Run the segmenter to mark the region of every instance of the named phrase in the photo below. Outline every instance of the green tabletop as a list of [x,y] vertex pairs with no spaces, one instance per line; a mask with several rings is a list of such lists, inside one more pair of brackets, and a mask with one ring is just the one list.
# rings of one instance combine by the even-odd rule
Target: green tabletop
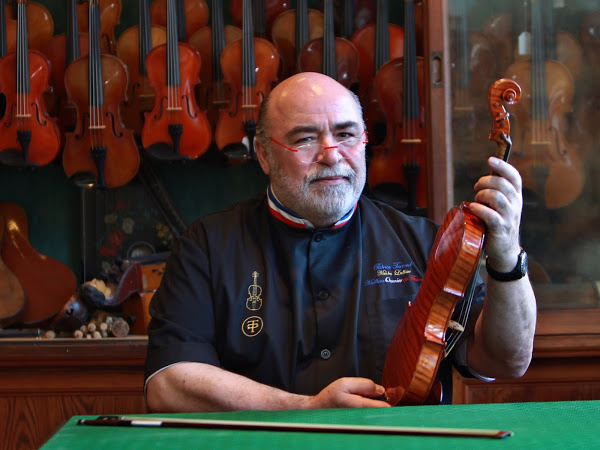
[[228,413],[177,414],[146,415],[156,417],[331,424],[492,429],[512,431],[513,435],[503,439],[459,437],[405,436],[386,436],[331,433],[166,428],[87,426],[77,424],[77,419],[94,417],[78,416],[72,418],[43,446],[43,450],[72,448],[105,449],[203,448],[212,449],[238,448],[246,450],[259,449],[300,449],[305,450],[317,448],[337,449],[424,448],[459,449],[472,448],[538,448],[549,449],[600,448],[600,401],[578,401],[573,402],[516,403],[500,404],[423,406],[374,409],[347,409],[284,411],[247,411]]

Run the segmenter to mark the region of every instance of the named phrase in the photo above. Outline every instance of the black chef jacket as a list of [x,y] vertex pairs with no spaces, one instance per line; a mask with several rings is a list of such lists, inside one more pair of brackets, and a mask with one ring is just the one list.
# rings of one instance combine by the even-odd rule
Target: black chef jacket
[[[194,223],[176,244],[168,261],[161,285],[153,297],[150,308],[149,344],[146,365],[146,379],[166,367],[182,361],[208,363],[245,376],[261,383],[299,394],[316,394],[334,380],[346,376],[366,377],[381,383],[386,350],[408,303],[414,299],[424,276],[427,257],[437,230],[436,224],[425,218],[408,216],[387,205],[362,197],[351,219],[341,227],[330,229],[296,228],[275,217],[269,207],[265,193],[237,204],[226,211],[207,216]],[[438,377],[443,380],[446,403],[450,398],[450,365],[444,361]],[[483,299],[483,289],[480,285],[474,301],[479,302]],[[474,308],[472,323],[479,310]]]

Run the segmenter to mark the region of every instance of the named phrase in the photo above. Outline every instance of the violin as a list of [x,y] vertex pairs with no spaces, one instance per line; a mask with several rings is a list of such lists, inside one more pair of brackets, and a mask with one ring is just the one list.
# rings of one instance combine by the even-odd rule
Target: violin
[[367,181],[370,188],[375,192],[395,191],[400,189],[401,193],[398,197],[405,198],[405,209],[413,213],[423,210],[427,205],[427,188],[428,184],[427,169],[424,88],[424,71],[422,57],[417,57],[415,18],[415,6],[413,0],[405,0],[404,5],[405,12],[404,21],[404,56],[389,61],[380,68],[375,78],[375,85],[379,103],[386,116],[386,136],[382,145],[373,147],[373,156],[370,162]]
[[[485,227],[482,221],[470,212],[468,203],[463,202],[448,213],[438,231],[428,258],[425,275],[414,302],[409,304],[394,334],[386,355],[382,383],[386,390],[387,401],[391,405],[404,405],[435,404],[441,401],[441,386],[435,379],[442,359],[447,356],[460,337],[468,318],[472,297],[472,279],[480,262],[484,241]],[[515,104],[521,97],[520,87],[512,80],[500,79],[490,86],[488,99],[493,125],[489,138],[497,143],[497,157],[507,161],[511,146],[509,117],[502,103]],[[459,309],[456,324],[451,326],[451,320],[458,302],[462,302]]]
[[199,78],[201,63],[200,57],[196,51],[187,44],[179,41],[175,0],[168,0],[167,43],[153,48],[146,58],[146,68],[150,85],[155,90],[155,103],[151,112],[146,113],[141,135],[143,147],[154,157],[161,160],[180,160],[195,159],[205,153],[212,140],[211,128],[205,111],[201,111],[197,105],[194,88]]
[[152,110],[155,102],[154,90],[150,87],[146,69],[146,58],[151,49],[166,42],[166,31],[163,27],[150,25],[150,18],[147,0],[138,0],[139,10],[138,25],[134,25],[123,32],[117,41],[116,50],[116,56],[121,59],[129,71],[129,80],[127,96],[127,101],[123,103],[121,111],[124,124],[127,128],[132,129],[137,136],[141,134],[144,121],[144,113]]
[[[179,41],[186,42],[194,33],[203,28],[208,24],[209,14],[209,10],[205,0],[177,0],[176,7],[176,21],[178,29],[177,35]],[[168,21],[168,0],[154,0],[150,7],[150,18],[152,25],[157,25],[167,29]]]
[[2,258],[8,267],[17,277],[25,293],[25,303],[20,322],[25,327],[43,327],[49,323],[76,289],[76,278],[71,269],[63,263],[48,256],[41,254],[32,247],[28,239],[28,228],[27,217],[24,210],[17,204],[6,202],[0,202],[0,216],[4,216],[5,232],[5,239],[2,248]]
[[324,27],[324,20],[323,15],[320,11],[313,9],[309,9],[307,0],[297,0],[295,9],[288,10],[277,16],[273,23],[271,31],[272,37],[272,41],[279,53],[281,60],[281,77],[286,78],[296,73],[297,61],[299,51],[309,40],[318,39],[323,37]]
[[[48,41],[53,37],[54,31],[54,21],[50,13],[46,7],[37,2],[29,1],[26,9],[27,35],[26,33],[29,48],[33,50],[43,51]],[[5,14],[13,19],[17,19],[17,15],[18,7],[14,9],[13,5],[5,4]],[[9,41],[16,44],[16,36],[9,36]],[[11,33],[16,31],[16,27],[9,27],[6,32]],[[8,52],[14,51],[16,47],[8,46]]]
[[[115,28],[120,22],[122,7],[121,0],[99,0],[98,4],[100,21],[99,29],[101,53],[111,54],[115,54],[116,50],[116,43]],[[78,2],[78,17],[79,31],[85,33],[89,33],[90,22],[89,5],[88,1]]]
[[231,88],[225,84],[220,62],[221,55],[226,45],[235,40],[243,38],[241,29],[232,25],[224,25],[222,0],[213,0],[211,12],[211,26],[207,26],[199,30],[190,37],[188,44],[200,54],[202,65],[200,73],[201,83],[196,86],[196,96],[200,109],[207,111],[207,116],[213,132],[215,131],[220,109],[225,108],[230,104]]
[[533,0],[531,4],[532,52],[530,57],[518,60],[507,69],[505,76],[514,80],[528,93],[527,100],[514,107],[510,112],[516,117],[513,156],[513,164],[521,173],[524,188],[536,193],[545,207],[551,209],[561,208],[568,205],[578,198],[583,189],[585,178],[584,168],[574,147],[567,142],[564,132],[564,117],[571,109],[574,87],[573,77],[567,68],[559,62],[546,58],[543,34],[541,0]]
[[77,123],[74,131],[66,134],[62,163],[66,175],[81,187],[113,188],[127,184],[137,173],[140,162],[140,157],[132,130],[124,128],[119,112],[119,105],[125,97],[128,81],[127,70],[121,60],[111,54],[101,54],[100,13],[98,0],[89,0],[89,22],[90,26],[88,55],[81,57],[70,64],[65,71],[65,86],[69,100],[77,107]]
[[[6,327],[18,322],[21,318],[25,304],[25,294],[23,288],[15,274],[10,270],[3,260],[0,253],[0,328]],[[2,249],[4,240],[6,225],[4,217],[0,214],[0,250]]]
[[358,72],[359,86],[358,95],[363,107],[363,114],[369,135],[370,142],[376,145],[381,143],[385,136],[385,116],[379,105],[374,86],[374,82],[376,74],[383,64],[392,59],[403,57],[404,51],[404,31],[402,27],[388,22],[389,8],[387,0],[377,0],[377,14],[375,24],[368,24],[358,29],[351,37],[351,41],[358,50],[360,63]]
[[49,102],[49,108],[53,116],[58,117],[58,123],[61,134],[61,142],[64,142],[64,133],[73,131],[77,121],[76,107],[68,101],[64,80],[65,68],[78,57],[87,55],[89,43],[87,33],[80,33],[78,29],[78,21],[77,0],[67,0],[67,28],[65,33],[54,36],[48,43],[44,52],[51,64],[52,70],[51,84],[53,88],[51,94],[48,98]]
[[259,108],[263,100],[267,96],[276,80],[279,68],[279,56],[273,44],[265,39],[254,36],[251,5],[250,0],[244,0],[243,8],[244,16],[242,31],[242,39],[231,42],[225,48],[221,56],[221,67],[223,71],[225,82],[231,86],[231,100],[228,108],[220,110],[215,135],[215,140],[218,148],[233,162],[240,162],[255,158],[253,141],[256,133],[256,124]]
[[[268,39],[271,35],[271,29],[276,18],[281,14],[290,8],[290,2],[287,0],[252,0],[252,6],[251,19],[255,36]],[[229,3],[229,9],[230,15],[234,23],[239,27],[243,27],[245,23],[244,17],[243,0],[231,0]]]
[[0,160],[3,164],[20,167],[33,167],[47,165],[57,157],[60,149],[60,139],[59,130],[55,119],[50,117],[46,109],[43,94],[49,90],[50,66],[46,57],[41,52],[28,49],[27,35],[26,0],[19,0],[17,25],[18,33],[16,52],[5,55],[0,61],[0,83],[6,97],[6,111],[1,120],[0,131]]
[[325,0],[324,5],[324,27],[323,38],[314,39],[306,43],[301,49],[298,55],[297,62],[299,72],[319,72],[337,80],[341,84],[347,88],[349,88],[358,82],[358,76],[359,56],[356,47],[347,39],[335,36],[334,21],[333,0]]
[[334,20],[334,24],[337,35],[344,38],[349,39],[353,36],[356,31],[368,25],[376,22],[378,16],[377,11],[377,7],[372,0],[334,0],[334,10],[343,12],[340,14],[336,14]]

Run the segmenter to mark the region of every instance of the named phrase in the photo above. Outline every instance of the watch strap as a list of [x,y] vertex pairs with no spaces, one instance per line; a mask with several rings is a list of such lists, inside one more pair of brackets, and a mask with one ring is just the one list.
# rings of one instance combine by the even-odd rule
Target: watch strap
[[517,263],[514,269],[509,272],[499,272],[495,270],[489,265],[489,260],[486,256],[486,269],[489,276],[494,280],[503,282],[512,281],[518,280],[522,278],[526,275],[528,268],[528,261],[527,254],[522,248],[520,254],[519,252]]

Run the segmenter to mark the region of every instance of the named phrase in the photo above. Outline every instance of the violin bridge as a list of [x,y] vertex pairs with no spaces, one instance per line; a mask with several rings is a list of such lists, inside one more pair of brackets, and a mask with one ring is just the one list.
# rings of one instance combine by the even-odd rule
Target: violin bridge
[[461,324],[453,320],[450,320],[448,327],[448,329],[462,333],[466,329]]

